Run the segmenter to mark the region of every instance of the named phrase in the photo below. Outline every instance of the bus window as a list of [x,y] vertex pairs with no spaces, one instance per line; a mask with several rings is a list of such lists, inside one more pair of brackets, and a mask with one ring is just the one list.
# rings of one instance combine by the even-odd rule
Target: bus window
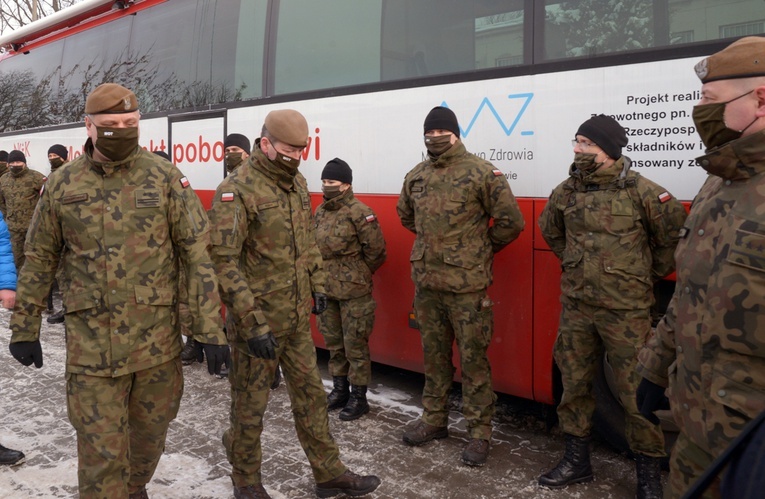
[[604,2],[597,0],[574,1],[545,0],[544,49],[538,52],[542,59],[551,60],[567,58],[590,57],[618,52],[627,52],[664,46],[713,40],[765,33],[765,18],[761,0],[637,0],[618,2]]
[[274,75],[274,94],[279,94],[380,81],[380,24],[381,0],[358,2],[350,2],[346,0],[293,0],[280,3],[278,18]]
[[[238,2],[226,2],[224,9],[232,12],[225,17],[225,22],[216,19],[214,46],[213,74],[226,76],[227,87],[233,89],[238,96],[238,100],[255,98],[263,96],[263,66],[265,46],[265,37],[267,14],[267,0],[251,0]],[[220,34],[236,33],[236,40]],[[234,22],[229,21],[230,15],[234,15]]]

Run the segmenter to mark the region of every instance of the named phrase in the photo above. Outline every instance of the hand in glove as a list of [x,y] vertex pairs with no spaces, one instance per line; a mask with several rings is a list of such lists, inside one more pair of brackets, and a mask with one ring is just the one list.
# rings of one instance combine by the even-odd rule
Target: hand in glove
[[28,366],[34,363],[36,368],[41,368],[43,365],[43,356],[40,341],[36,340],[34,341],[25,341],[10,343],[9,348],[13,357],[24,366]]
[[652,382],[644,377],[637,389],[636,396],[637,407],[642,415],[653,424],[659,424],[659,418],[653,413],[657,410],[666,408],[665,399],[665,388]]
[[313,314],[318,315],[322,313],[327,309],[328,303],[328,298],[324,293],[313,292],[314,305],[312,311]]
[[273,334],[267,326],[259,326],[259,328],[264,328],[267,332],[253,338],[248,339],[247,342],[250,352],[256,357],[264,359],[268,359],[272,360],[276,359],[276,355],[275,350],[277,346],[277,343]]
[[201,347],[197,358],[199,362],[203,361],[202,357],[206,355],[207,361],[207,365],[209,374],[213,374],[220,375],[222,366],[230,367],[230,350],[228,345],[220,345],[201,343],[197,341],[197,344]]

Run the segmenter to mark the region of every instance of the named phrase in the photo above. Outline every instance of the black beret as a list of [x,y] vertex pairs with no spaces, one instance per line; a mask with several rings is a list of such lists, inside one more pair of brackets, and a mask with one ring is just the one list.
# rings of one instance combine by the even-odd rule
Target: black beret
[[249,154],[251,152],[249,139],[245,136],[241,134],[236,133],[232,133],[227,136],[224,141],[224,149],[231,146],[235,146],[240,148],[245,151]]
[[64,160],[68,160],[68,151],[63,145],[59,144],[54,144],[56,145],[51,146],[48,151],[48,155],[52,153],[57,155]]
[[349,165],[344,161],[338,158],[334,158],[327,163],[322,172],[321,177],[322,180],[334,180],[349,184],[352,184],[352,171]]
[[424,134],[431,130],[447,130],[453,132],[459,139],[460,135],[460,131],[457,118],[455,114],[451,109],[440,106],[436,106],[428,114],[424,122]]
[[628,139],[624,128],[614,119],[603,114],[599,114],[582,123],[575,135],[581,135],[587,137],[600,147],[611,159],[618,159],[622,156],[621,152],[622,148],[627,145]]
[[26,165],[26,159],[24,153],[18,150],[14,150],[9,153],[8,158],[8,163],[21,162],[25,163]]

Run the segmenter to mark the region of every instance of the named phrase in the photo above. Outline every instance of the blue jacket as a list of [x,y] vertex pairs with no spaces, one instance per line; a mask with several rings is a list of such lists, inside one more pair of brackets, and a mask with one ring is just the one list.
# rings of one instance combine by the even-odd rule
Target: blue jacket
[[10,234],[1,212],[0,215],[0,289],[16,290],[16,284],[17,280],[16,271],[10,238]]

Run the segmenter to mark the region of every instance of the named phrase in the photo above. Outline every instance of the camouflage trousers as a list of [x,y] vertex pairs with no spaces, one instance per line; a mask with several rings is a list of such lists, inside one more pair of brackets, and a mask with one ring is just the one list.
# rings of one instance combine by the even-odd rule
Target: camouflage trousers
[[235,488],[261,483],[261,465],[262,461],[261,438],[263,419],[277,363],[281,366],[290,400],[298,438],[311,466],[316,483],[328,481],[344,473],[346,468],[339,459],[339,450],[329,431],[326,396],[317,365],[315,347],[312,340],[307,317],[300,320],[300,327],[285,334],[277,334],[276,359],[271,360],[256,358],[242,352],[240,346],[231,348],[232,362],[228,377],[231,387],[230,427],[224,433],[223,440],[228,459],[232,466],[232,478]]
[[492,303],[484,290],[470,293],[454,293],[418,288],[415,294],[414,306],[423,344],[425,384],[422,399],[424,411],[421,421],[434,426],[445,427],[448,423],[448,395],[452,386],[455,369],[452,362],[453,346],[455,338],[459,352],[462,380],[463,414],[467,422],[467,427],[470,438],[490,440],[496,397],[492,387],[491,368],[486,354],[493,334],[493,320]]
[[[705,450],[690,441],[686,434],[681,430],[673,447],[670,458],[669,489],[664,497],[673,498],[681,498],[690,487],[694,484],[717,457],[710,454]],[[706,499],[715,499],[721,497],[721,478],[724,474],[724,470],[711,484],[702,497]]]
[[369,338],[373,330],[376,303],[371,294],[347,300],[328,300],[328,306],[325,312],[317,316],[318,327],[330,352],[329,371],[332,376],[348,376],[352,385],[367,386],[371,380],[371,364],[369,346]]
[[592,416],[595,409],[595,399],[592,392],[593,379],[599,368],[604,349],[613,370],[618,396],[625,413],[626,437],[631,451],[653,457],[665,456],[663,434],[659,425],[654,425],[642,416],[637,408],[636,393],[641,377],[636,371],[637,355],[651,333],[650,310],[615,310],[593,306],[563,297],[558,334],[554,347],[554,358],[562,374],[563,396],[557,411],[561,428],[566,433],[581,437],[589,435],[592,428]]
[[124,499],[151,480],[164,449],[168,426],[177,415],[183,391],[182,365],[179,358],[160,365],[116,378],[67,373],[67,402],[69,419],[77,433],[78,455],[78,477],[80,498]]
[[26,236],[26,231],[11,231],[9,230],[15,265],[18,273],[23,266],[25,260],[24,247]]

